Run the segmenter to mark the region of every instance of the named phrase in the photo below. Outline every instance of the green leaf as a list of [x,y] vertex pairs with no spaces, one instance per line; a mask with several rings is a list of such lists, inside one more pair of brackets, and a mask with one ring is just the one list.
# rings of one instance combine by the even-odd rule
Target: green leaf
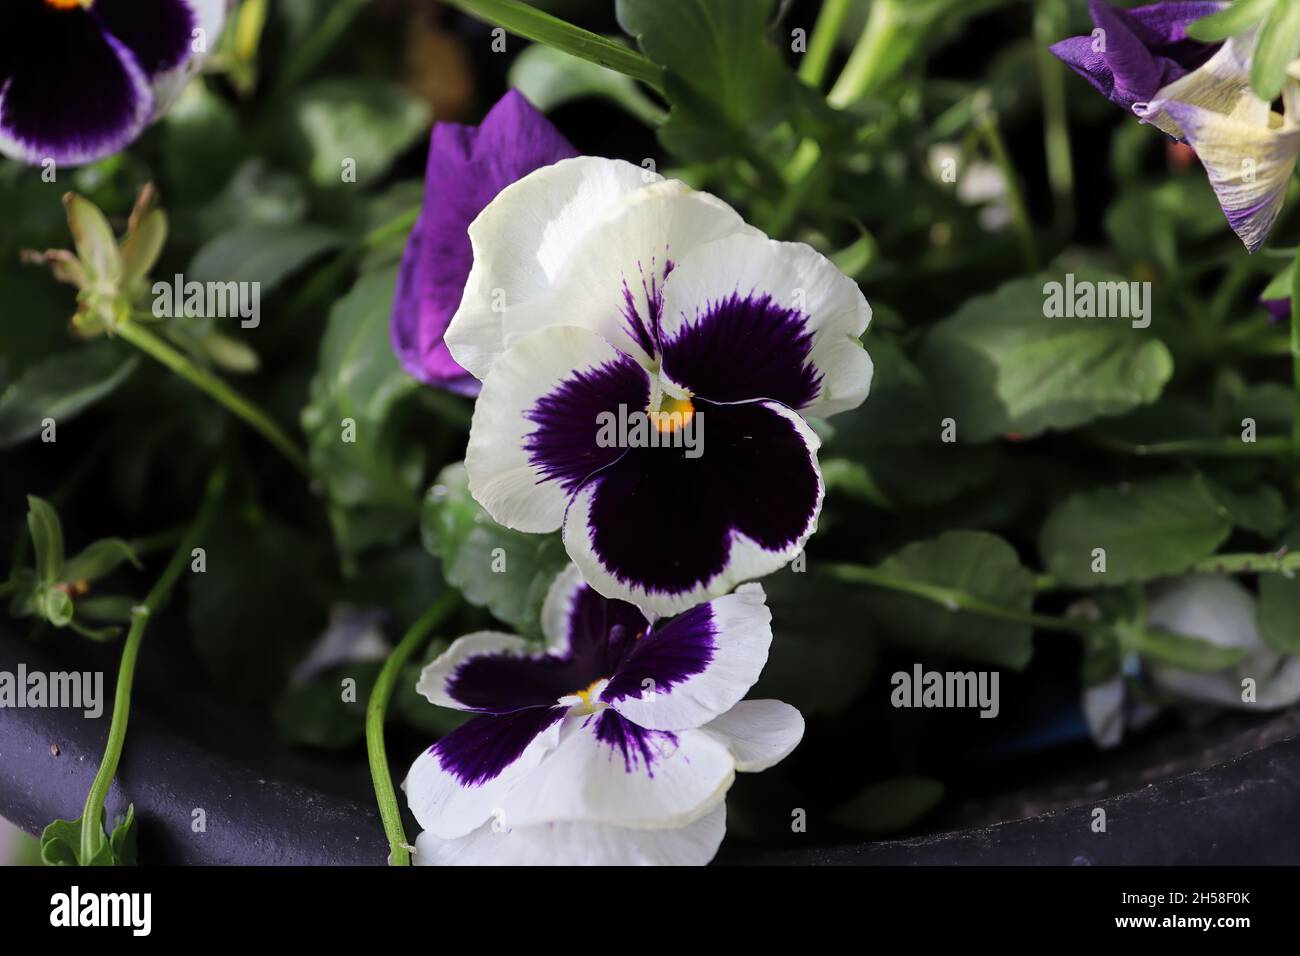
[[1275,0],[1257,38],[1251,60],[1250,77],[1251,87],[1260,98],[1270,102],[1280,95],[1285,82],[1287,65],[1300,55],[1300,0]]
[[[1256,614],[1260,637],[1266,645],[1281,654],[1290,655],[1300,654],[1300,578],[1279,574],[1260,574],[1259,579],[1259,601]],[[1284,543],[1289,550],[1300,548],[1300,531],[1294,531],[1285,538]]]
[[498,619],[517,628],[520,633],[532,637],[540,633],[539,616],[544,597],[556,574],[569,563],[558,534],[542,535],[520,533],[496,524],[470,495],[464,465],[459,463],[444,468],[426,495],[421,512],[422,538],[427,549],[442,561],[444,578],[474,605],[488,608]]
[[766,34],[773,7],[771,0],[678,0],[669,4],[660,0],[618,0],[616,8],[619,23],[649,58],[665,68],[664,88],[673,109],[659,134],[666,148],[688,160],[711,160],[736,150],[736,137],[751,138],[787,116],[798,82]]
[[100,622],[127,623],[134,619],[133,609],[141,602],[129,596],[105,595],[96,595],[80,598],[76,603],[76,611],[78,618]]
[[390,540],[414,527],[418,519],[421,485],[424,479],[424,453],[419,443],[402,441],[396,415],[403,400],[419,391],[419,384],[401,368],[391,346],[390,318],[397,271],[391,268],[364,275],[331,309],[307,403],[300,418],[307,437],[313,473],[321,476],[331,503],[336,533],[343,552],[351,554],[372,543]]
[[514,34],[637,79],[656,89],[661,89],[662,72],[656,64],[615,41],[579,28],[518,0],[447,0],[453,5],[483,20],[503,27]]
[[75,820],[55,820],[43,829],[40,841],[41,859],[45,865],[56,866],[79,866],[79,851],[81,826],[80,817]]
[[1282,270],[1276,274],[1261,293],[1259,298],[1265,300],[1273,300],[1290,299],[1294,283],[1295,265],[1295,260],[1290,260]]
[[136,866],[138,862],[137,833],[135,822],[134,805],[130,804],[126,816],[116,819],[108,841],[113,860],[113,865],[126,866]]
[[573,100],[593,96],[609,99],[650,126],[657,126],[665,120],[665,113],[646,96],[630,77],[547,46],[533,44],[518,55],[511,66],[507,83],[521,92],[541,111],[548,112]]
[[49,503],[38,497],[30,495],[26,497],[28,505],[27,524],[34,548],[36,573],[39,581],[44,584],[51,585],[62,580],[65,560],[62,528],[58,514]]
[[1260,483],[1248,489],[1236,489],[1217,481],[1206,479],[1207,488],[1235,526],[1249,530],[1270,538],[1276,535],[1282,528],[1286,519],[1286,509],[1284,500],[1276,488]]
[[135,356],[125,357],[109,343],[101,343],[56,355],[30,368],[0,393],[0,449],[11,447],[40,433],[47,418],[61,426],[112,392],[133,373],[138,363]]
[[45,589],[40,598],[39,605],[42,614],[52,625],[59,628],[68,626],[72,620],[74,612],[73,602],[67,592],[61,586],[52,586]]
[[120,256],[116,237],[105,216],[94,203],[75,193],[67,193],[64,198],[69,227],[72,233],[78,257],[92,282],[115,283],[120,274]]
[[[896,577],[959,590],[1002,607],[1023,612],[1031,610],[1034,591],[1034,575],[1022,566],[1014,549],[997,535],[973,531],[949,531],[933,539],[908,545],[877,566],[879,571]],[[1024,667],[1032,655],[1032,627],[972,614],[962,614],[910,595],[877,590],[871,596],[872,615],[890,641],[911,648],[989,662],[1019,670]]]
[[[365,732],[365,707],[374,684],[383,665],[383,661],[358,661],[330,670],[328,675],[315,678],[286,690],[275,702],[271,713],[279,737],[290,743],[329,749],[343,749],[361,740]],[[355,700],[344,700],[343,683],[346,678],[355,681]]]
[[804,714],[843,712],[865,690],[873,674],[879,653],[878,641],[863,624],[870,596],[865,589],[818,574],[796,571],[789,566],[763,579],[762,583],[772,615],[774,636],[767,665],[749,697],[781,699],[799,708]]
[[119,538],[109,538],[96,541],[68,560],[61,579],[69,582],[94,581],[106,575],[125,561],[130,563],[138,569],[142,568],[141,562],[128,542]]
[[[1056,507],[1044,522],[1039,541],[1040,552],[1048,571],[1066,585],[1093,588],[1145,580],[1182,571],[1197,561],[1214,553],[1230,532],[1232,522],[1199,475],[1178,475],[1154,478],[1077,493]],[[1093,572],[1095,548],[1105,550],[1105,573]]]
[[1264,18],[1274,6],[1275,0],[1237,0],[1217,12],[1201,18],[1188,25],[1186,33],[1189,37],[1204,43],[1213,43],[1243,33]]
[[[983,442],[1006,432],[1031,437],[1049,429],[1068,429],[1105,416],[1116,415],[1155,400],[1173,371],[1172,359],[1166,346],[1148,329],[1136,329],[1124,318],[1050,318],[1045,315],[1046,283],[1062,281],[1047,274],[1004,284],[994,294],[973,298],[954,315],[935,326],[925,338],[919,364],[938,393],[938,404],[945,416],[956,419],[958,441]],[[1075,281],[1122,282],[1117,277],[1080,270]]]
[[870,834],[884,834],[904,830],[932,810],[941,802],[944,792],[944,784],[932,778],[915,776],[903,776],[870,785],[835,811],[832,818],[838,824]]
[[[309,177],[314,184],[323,188],[336,188],[345,184],[371,184],[382,178],[395,159],[415,142],[428,127],[430,118],[428,105],[398,85],[362,76],[322,80],[300,91],[293,101],[291,123],[300,139]],[[349,170],[355,173],[355,179],[344,177]]]
[[323,253],[342,244],[342,237],[332,229],[310,225],[286,225],[274,227],[239,228],[219,235],[200,248],[189,265],[187,281],[228,283],[235,282],[260,283],[259,296],[266,296],[286,278]]
[[1144,656],[1186,671],[1213,673],[1232,666],[1239,662],[1246,652],[1245,648],[1219,646],[1202,637],[1159,630],[1140,629],[1126,636],[1126,644]]

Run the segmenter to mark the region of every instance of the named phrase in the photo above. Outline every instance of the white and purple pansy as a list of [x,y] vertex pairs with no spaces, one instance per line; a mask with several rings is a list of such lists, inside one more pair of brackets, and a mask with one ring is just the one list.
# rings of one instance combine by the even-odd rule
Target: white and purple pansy
[[423,208],[409,238],[399,272],[391,324],[392,345],[404,368],[421,382],[464,394],[477,394],[480,382],[454,362],[442,338],[462,296],[473,258],[467,229],[472,221],[502,189],[540,167],[577,155],[576,150],[523,95],[511,89],[494,105],[478,128],[440,122],[433,127],[427,164]]
[[714,855],[725,831],[725,798],[737,771],[764,770],[785,757],[803,737],[800,712],[776,700],[741,700],[761,673],[771,640],[770,616],[760,585],[748,585],[669,620],[651,622],[633,605],[600,597],[572,566],[553,583],[543,608],[544,648],[513,635],[485,632],[462,637],[423,671],[417,689],[433,703],[477,714],[419,756],[403,785],[409,805],[423,832],[417,840],[416,864],[484,863],[623,864],[704,864]]
[[[797,555],[815,529],[824,491],[816,454],[819,441],[805,420],[857,407],[868,393],[873,364],[859,341],[871,315],[858,286],[810,246],[770,240],[717,198],[623,161],[581,156],[542,168],[502,191],[468,229],[475,257],[462,300],[445,337],[454,358],[482,382],[465,461],[472,494],[498,522],[526,533],[563,529],[566,549],[593,588],[657,614],[674,613],[777,569]],[[650,417],[652,429],[622,428],[611,442],[603,425]]]
[[228,0],[5,0],[0,5],[0,153],[35,165],[49,160],[70,166],[94,161],[124,149],[167,106],[218,40]]

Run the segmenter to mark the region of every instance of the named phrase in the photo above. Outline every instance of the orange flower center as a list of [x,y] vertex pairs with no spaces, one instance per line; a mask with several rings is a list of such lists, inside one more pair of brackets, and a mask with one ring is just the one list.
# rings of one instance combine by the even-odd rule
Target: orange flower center
[[62,10],[70,10],[80,7],[88,9],[92,4],[94,0],[43,0],[47,5],[55,9]]

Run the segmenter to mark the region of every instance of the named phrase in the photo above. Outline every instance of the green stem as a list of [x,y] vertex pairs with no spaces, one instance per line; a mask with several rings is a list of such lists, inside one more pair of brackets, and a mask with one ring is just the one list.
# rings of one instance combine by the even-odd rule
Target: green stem
[[139,323],[128,321],[116,327],[115,333],[214,398],[226,408],[261,434],[273,445],[306,477],[311,477],[309,464],[303,453],[270,417],[257,406],[234,390],[220,378],[196,364],[161,338]]
[[1044,615],[996,604],[961,590],[898,577],[871,567],[848,564],[824,565],[821,570],[840,580],[868,585],[910,595],[925,600],[954,612],[965,612],[1031,626],[1039,629],[1080,633],[1102,632],[1108,628],[1105,624],[1080,618],[1068,618]]
[[366,7],[368,0],[336,0],[319,20],[313,32],[297,48],[281,73],[276,84],[277,92],[282,93],[291,89],[307,77],[322,59],[327,56],[334,46],[344,35],[356,17]]
[[445,0],[448,4],[482,20],[499,26],[525,39],[545,45],[643,82],[663,94],[663,69],[640,53],[598,34],[582,29],[518,0]]
[[845,22],[852,9],[854,0],[825,0],[820,10],[809,39],[808,47],[799,68],[798,75],[803,82],[815,88],[820,88]]
[[80,858],[85,865],[102,849],[106,838],[103,818],[105,801],[120,760],[128,724],[134,673],[140,647],[149,619],[161,610],[168,599],[180,575],[190,560],[192,551],[212,521],[225,488],[226,478],[224,468],[218,468],[210,478],[198,516],[183,537],[164,571],[142,603],[133,609],[131,625],[123,649],[116,686],[110,729],[103,757],[86,799],[81,819]]
[[1292,464],[1298,486],[1300,483],[1300,252],[1298,250],[1292,285],[1290,349],[1293,367],[1293,391]]
[[855,103],[880,85],[904,62],[911,51],[912,40],[902,32],[903,16],[897,0],[875,0],[871,5],[866,24],[845,65],[827,97],[827,101],[833,108],[842,109]]
[[[1289,577],[1300,571],[1300,552],[1291,552],[1283,548],[1276,552],[1219,554],[1195,562],[1182,569],[1159,577],[1170,577],[1200,574],[1259,574],[1276,573]],[[1035,591],[1076,590],[1071,586],[1063,584],[1050,574],[1040,574],[1035,579]]]
[[1029,218],[1019,179],[999,127],[996,114],[989,105],[987,94],[981,94],[981,102],[976,108],[976,126],[1005,180],[1007,192],[1007,199],[1027,270],[1032,272],[1037,270],[1037,253],[1033,228]]
[[1275,457],[1289,455],[1291,447],[1290,439],[1280,436],[1264,436],[1251,443],[1230,436],[1214,438],[1173,440],[1155,443],[1130,443],[1095,434],[1091,437],[1095,443],[1107,449],[1140,457],[1155,456],[1257,457]]
[[1067,115],[1066,72],[1062,63],[1050,53],[1049,45],[1063,33],[1063,23],[1069,19],[1064,4],[1058,0],[1040,0],[1035,9],[1034,22],[1037,61],[1044,115],[1044,136],[1049,182],[1053,196],[1056,228],[1063,235],[1069,232],[1073,219],[1073,172]]
[[390,774],[383,733],[385,714],[396,682],[403,668],[416,649],[426,642],[431,631],[443,623],[460,602],[457,592],[449,592],[432,605],[421,618],[413,624],[387,659],[378,677],[367,702],[365,726],[369,764],[380,814],[390,847],[390,866],[410,866],[410,854],[395,790]]

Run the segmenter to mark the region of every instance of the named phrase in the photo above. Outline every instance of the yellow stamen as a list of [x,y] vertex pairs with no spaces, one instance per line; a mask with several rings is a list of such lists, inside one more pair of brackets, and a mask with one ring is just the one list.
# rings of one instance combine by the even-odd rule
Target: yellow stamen
[[596,703],[591,699],[597,692],[604,679],[599,679],[583,690],[579,690],[575,692],[575,696],[579,697],[582,701],[582,705],[585,713],[596,713]]
[[93,5],[93,0],[44,0],[47,6],[60,10],[71,10],[79,7],[88,9]]
[[694,416],[695,410],[693,405],[689,398],[676,398],[666,395],[661,402],[659,411],[651,413],[651,419],[660,433],[672,433],[681,428],[687,427]]

